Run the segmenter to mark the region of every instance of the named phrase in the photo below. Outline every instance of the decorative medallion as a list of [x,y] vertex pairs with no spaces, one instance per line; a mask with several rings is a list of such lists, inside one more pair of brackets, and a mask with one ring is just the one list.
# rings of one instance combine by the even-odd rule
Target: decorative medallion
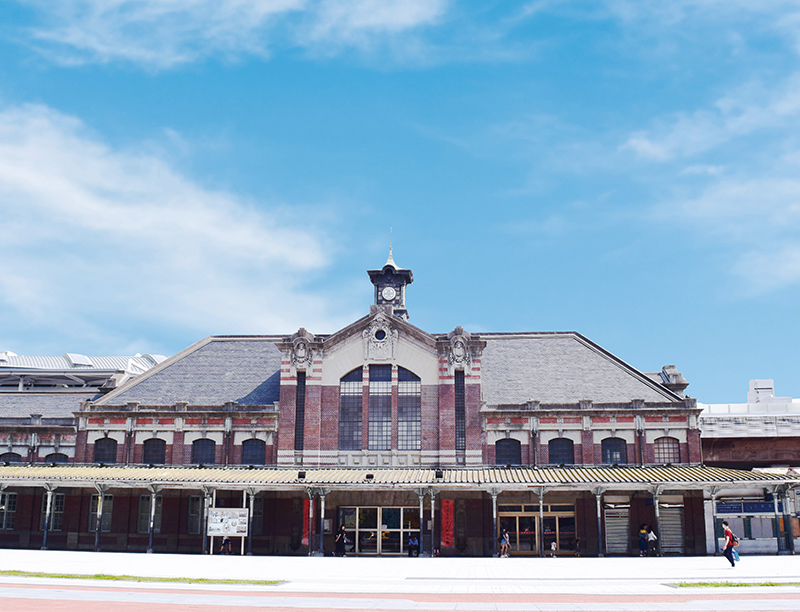
[[385,361],[393,359],[398,337],[398,331],[392,327],[389,320],[384,314],[379,313],[372,321],[362,332],[362,339],[364,350],[364,357],[365,361]]

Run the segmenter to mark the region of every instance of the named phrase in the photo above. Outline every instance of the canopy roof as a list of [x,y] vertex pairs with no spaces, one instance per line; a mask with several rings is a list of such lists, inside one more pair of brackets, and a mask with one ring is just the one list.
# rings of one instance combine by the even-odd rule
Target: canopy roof
[[442,490],[457,490],[510,491],[544,487],[549,490],[618,490],[659,488],[666,489],[686,489],[750,487],[800,486],[800,477],[705,466],[683,467],[590,467],[566,468],[491,467],[471,469],[438,469],[291,468],[235,467],[126,467],[59,464],[54,466],[36,465],[20,465],[0,466],[0,487],[17,486],[79,487],[142,488],[149,486],[184,489],[216,488],[220,489],[303,490],[308,488],[370,490],[435,488]]

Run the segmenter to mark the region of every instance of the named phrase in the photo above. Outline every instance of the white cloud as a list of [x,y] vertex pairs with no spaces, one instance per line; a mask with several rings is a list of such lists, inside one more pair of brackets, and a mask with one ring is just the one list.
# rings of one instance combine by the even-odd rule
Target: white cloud
[[61,0],[55,3],[45,0],[19,0],[37,9],[42,24],[33,28],[33,35],[40,49],[55,61],[65,64],[95,62],[127,61],[160,69],[219,54],[235,57],[249,54],[267,56],[274,45],[298,45],[316,51],[351,45],[363,47],[435,22],[442,16],[450,0],[79,0]]
[[16,324],[98,339],[109,333],[106,328],[112,320],[145,321],[150,328],[168,325],[197,334],[236,332],[260,333],[283,332],[302,326],[325,330],[342,322],[333,320],[320,296],[306,293],[301,280],[327,265],[329,254],[310,210],[290,210],[277,206],[259,208],[230,193],[208,190],[174,170],[164,156],[112,149],[75,119],[46,107],[32,105],[0,110],[0,258],[0,311],[6,332]]

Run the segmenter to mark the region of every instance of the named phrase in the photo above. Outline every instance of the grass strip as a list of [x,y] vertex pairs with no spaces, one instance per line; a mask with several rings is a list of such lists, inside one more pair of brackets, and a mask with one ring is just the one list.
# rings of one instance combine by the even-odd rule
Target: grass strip
[[94,574],[75,574],[25,571],[17,570],[0,570],[0,576],[21,577],[56,578],[94,580],[139,582],[166,583],[200,584],[245,585],[278,585],[284,581],[278,580],[256,580],[189,578],[161,577],[153,577],[126,575]]
[[674,585],[678,587],[764,587],[787,586],[800,586],[800,582],[778,582],[774,581],[754,582],[714,581],[716,582],[679,582]]

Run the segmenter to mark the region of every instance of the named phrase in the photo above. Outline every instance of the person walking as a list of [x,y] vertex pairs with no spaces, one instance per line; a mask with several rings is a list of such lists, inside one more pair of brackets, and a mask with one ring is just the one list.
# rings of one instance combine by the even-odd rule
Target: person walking
[[345,555],[345,546],[347,542],[347,537],[345,527],[342,523],[338,532],[335,538],[335,556],[344,557]]
[[724,534],[725,540],[723,553],[730,563],[731,567],[735,567],[734,554],[734,547],[736,543],[736,539],[727,521],[723,520],[722,525],[724,529]]
[[500,543],[501,543],[500,553],[500,557],[509,557],[510,545],[510,537],[507,529],[503,528],[502,530]]

